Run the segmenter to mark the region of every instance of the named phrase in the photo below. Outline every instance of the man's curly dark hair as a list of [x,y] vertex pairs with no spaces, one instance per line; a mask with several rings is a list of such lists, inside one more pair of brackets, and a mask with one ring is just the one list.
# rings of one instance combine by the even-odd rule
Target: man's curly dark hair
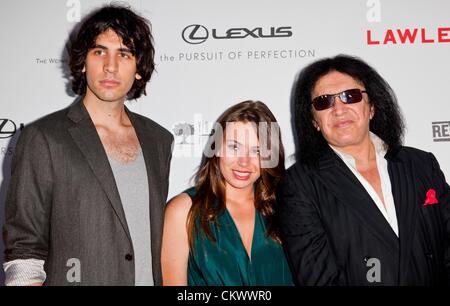
[[79,95],[85,95],[87,83],[85,74],[83,71],[85,64],[88,51],[94,47],[96,39],[99,35],[110,29],[114,31],[122,40],[125,46],[130,49],[132,53],[136,58],[136,64],[137,72],[141,77],[141,79],[135,80],[132,87],[127,95],[128,99],[138,99],[142,94],[146,94],[145,88],[154,70],[154,52],[153,39],[149,21],[135,13],[130,8],[113,4],[101,8],[93,12],[86,17],[68,45],[69,63],[72,80],[72,88],[74,92]]
[[371,67],[361,59],[346,55],[339,55],[334,57],[321,59],[307,66],[301,71],[295,84],[294,93],[294,111],[295,133],[297,136],[297,156],[304,163],[317,165],[319,158],[328,147],[327,142],[320,132],[313,126],[312,97],[312,92],[318,80],[323,76],[332,71],[336,71],[348,75],[365,86],[369,99],[369,103],[373,106],[375,111],[374,116],[370,122],[369,130],[385,141],[388,150],[401,145],[403,141],[404,129],[404,122],[394,92],[387,82]]

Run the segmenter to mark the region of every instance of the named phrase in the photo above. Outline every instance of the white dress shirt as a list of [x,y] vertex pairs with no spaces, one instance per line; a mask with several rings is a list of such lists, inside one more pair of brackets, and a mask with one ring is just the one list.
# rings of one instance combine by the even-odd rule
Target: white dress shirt
[[375,148],[377,168],[380,177],[381,187],[384,199],[384,205],[377,193],[368,181],[361,175],[357,169],[355,159],[350,155],[340,151],[336,148],[330,145],[330,146],[343,161],[361,183],[375,203],[378,208],[397,236],[399,236],[398,229],[398,225],[394,201],[392,192],[391,183],[388,171],[388,165],[387,161],[384,157],[386,153],[385,144],[380,138],[371,132],[370,133],[370,138]]
[[32,259],[17,259],[4,263],[3,266],[5,273],[5,286],[27,286],[31,285],[35,283],[44,283],[46,279],[46,274],[44,270],[44,260]]

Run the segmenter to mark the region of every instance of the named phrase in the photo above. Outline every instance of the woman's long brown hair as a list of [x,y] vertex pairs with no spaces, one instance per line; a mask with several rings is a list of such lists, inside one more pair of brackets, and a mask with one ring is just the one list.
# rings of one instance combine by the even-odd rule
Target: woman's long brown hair
[[[275,192],[278,183],[284,175],[285,170],[284,159],[284,149],[281,140],[281,134],[277,129],[278,137],[278,145],[270,141],[273,132],[271,123],[277,124],[274,116],[267,106],[263,103],[259,101],[244,101],[233,106],[228,109],[218,118],[217,123],[221,125],[223,131],[225,131],[227,122],[249,122],[257,125],[261,122],[267,123],[267,146],[271,154],[278,154],[278,162],[276,166],[271,168],[261,168],[260,172],[260,176],[254,184],[255,196],[255,208],[260,211],[265,218],[267,223],[267,230],[266,235],[274,239],[275,241],[280,242],[278,231],[275,224],[274,215],[276,204]],[[220,171],[218,154],[208,157],[203,153],[202,159],[199,169],[194,177],[196,193],[187,218],[187,228],[189,244],[191,250],[194,245],[195,235],[204,233],[209,240],[216,241],[209,224],[217,222],[217,218],[225,211],[225,180]],[[221,143],[213,143],[212,147],[216,153],[220,152],[221,148],[222,139]],[[210,137],[210,145],[214,137],[213,133]],[[258,128],[258,139],[260,137]]]

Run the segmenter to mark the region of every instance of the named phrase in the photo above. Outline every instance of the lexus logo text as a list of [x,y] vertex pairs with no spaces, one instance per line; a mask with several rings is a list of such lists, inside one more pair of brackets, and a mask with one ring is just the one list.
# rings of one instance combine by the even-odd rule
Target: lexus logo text
[[[286,26],[284,27],[272,27],[264,29],[263,27],[258,27],[250,29],[248,28],[231,28],[227,30],[222,34],[218,33],[217,29],[211,29],[211,37],[214,39],[243,39],[248,37],[257,38],[270,38],[291,37],[293,34],[292,27]],[[209,31],[205,26],[197,24],[193,24],[184,28],[182,32],[182,37],[185,42],[191,44],[200,44],[206,41],[209,37]]]

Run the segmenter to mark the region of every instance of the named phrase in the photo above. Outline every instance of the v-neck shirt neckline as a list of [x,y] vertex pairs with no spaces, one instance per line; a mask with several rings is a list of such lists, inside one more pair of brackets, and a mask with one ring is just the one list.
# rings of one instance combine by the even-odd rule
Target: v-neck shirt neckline
[[259,212],[255,207],[254,220],[252,238],[250,249],[250,253],[248,253],[244,243],[241,235],[235,221],[227,207],[225,207],[224,214],[228,219],[229,223],[233,226],[235,234],[240,242],[241,248],[241,250],[245,253],[246,257],[250,264],[252,259],[253,249],[255,245],[255,234],[258,234],[257,230],[259,230],[260,229],[258,225],[259,224],[258,215]]

